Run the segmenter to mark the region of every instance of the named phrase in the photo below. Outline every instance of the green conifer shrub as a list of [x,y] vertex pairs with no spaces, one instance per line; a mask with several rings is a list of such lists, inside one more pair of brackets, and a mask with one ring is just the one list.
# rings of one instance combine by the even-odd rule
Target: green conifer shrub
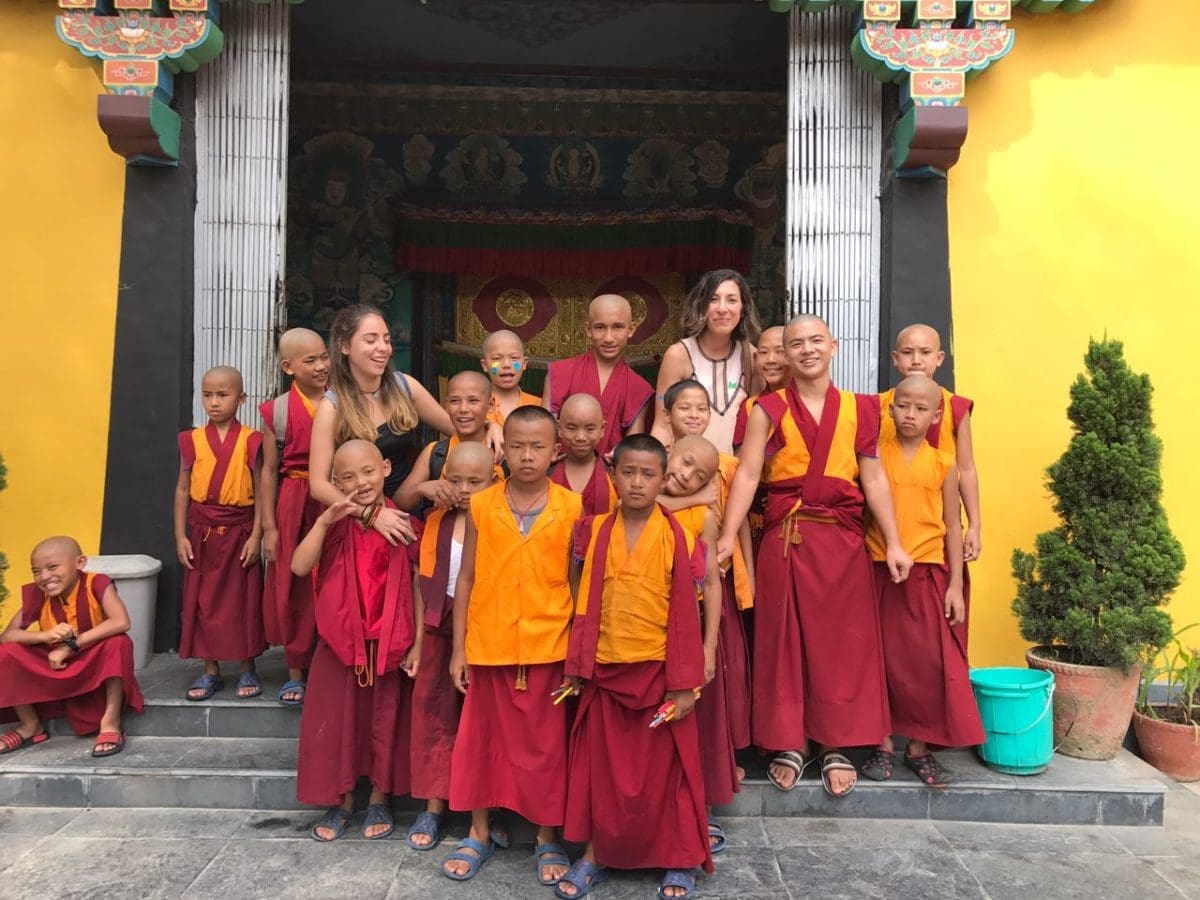
[[1060,526],[1037,535],[1034,554],[1015,549],[1011,560],[1018,593],[1012,604],[1023,638],[1050,649],[1061,660],[1078,664],[1122,667],[1127,671],[1146,655],[1160,651],[1172,637],[1170,616],[1160,608],[1178,585],[1185,562],[1182,547],[1170,530],[1161,502],[1161,442],[1152,429],[1150,377],[1133,373],[1124,359],[1120,341],[1091,340],[1085,358],[1086,374],[1076,377],[1067,414],[1074,432],[1066,452],[1047,469],[1047,481]]

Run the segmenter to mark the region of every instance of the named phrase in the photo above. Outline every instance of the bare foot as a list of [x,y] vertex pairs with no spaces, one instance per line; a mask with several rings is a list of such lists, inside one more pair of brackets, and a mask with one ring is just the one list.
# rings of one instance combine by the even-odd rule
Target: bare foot
[[781,765],[772,764],[767,768],[773,780],[782,790],[788,790],[794,785],[798,777],[796,772],[792,768]]
[[736,766],[736,774],[737,780],[739,784],[743,782],[746,774],[744,768],[740,766]]

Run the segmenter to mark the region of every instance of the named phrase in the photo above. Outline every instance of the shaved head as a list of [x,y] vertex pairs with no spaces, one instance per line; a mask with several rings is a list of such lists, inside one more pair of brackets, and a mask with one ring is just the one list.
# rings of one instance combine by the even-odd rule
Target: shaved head
[[560,420],[566,418],[581,418],[593,416],[603,421],[603,410],[598,400],[593,395],[580,393],[569,396],[563,403],[559,416]]
[[490,379],[481,372],[476,370],[464,370],[451,377],[447,383],[447,392],[452,391],[458,388],[479,390],[489,398],[492,393],[492,385]]
[[922,397],[935,406],[940,405],[942,394],[940,386],[931,378],[922,374],[915,374],[905,377],[895,388],[897,398],[902,394],[915,397]]
[[340,460],[369,457],[383,463],[383,456],[375,443],[360,439],[354,439],[344,443],[337,448],[334,455],[334,465]]
[[675,442],[672,449],[672,454],[692,452],[698,461],[702,461],[702,465],[710,472],[715,473],[719,467],[719,453],[716,447],[707,439],[700,435],[686,435]]
[[238,369],[230,366],[218,366],[210,369],[203,374],[201,382],[212,380],[224,380],[229,381],[235,384],[239,394],[244,393],[244,385],[241,373]]
[[513,346],[524,356],[525,350],[523,341],[516,333],[510,330],[503,329],[490,333],[483,344],[482,351],[485,358],[493,352],[499,352],[501,348],[506,350]]
[[757,346],[760,348],[770,344],[781,344],[783,340],[784,330],[784,326],[772,326],[763,330],[757,342]]
[[798,328],[809,326],[819,325],[827,335],[831,335],[828,325],[825,320],[818,316],[810,314],[799,314],[790,319],[787,323],[784,329],[784,334]]
[[314,351],[318,353],[325,348],[325,344],[320,335],[311,329],[303,328],[292,328],[284,332],[279,338],[279,354],[281,359],[289,360],[295,357]]
[[73,559],[84,555],[79,543],[74,538],[62,535],[45,538],[36,545],[31,554],[31,558],[44,553],[52,553],[63,554]]
[[914,323],[901,330],[897,336],[895,346],[897,350],[904,344],[911,341],[920,343],[925,346],[930,346],[936,351],[941,349],[940,344],[940,336],[936,329],[928,325],[920,323]]
[[490,475],[494,472],[495,462],[492,452],[482,443],[474,442],[461,442],[447,455],[446,468],[456,471],[473,468]]
[[588,309],[588,320],[592,320],[602,313],[623,315],[632,321],[632,307],[626,298],[618,294],[602,294],[593,299],[590,303]]

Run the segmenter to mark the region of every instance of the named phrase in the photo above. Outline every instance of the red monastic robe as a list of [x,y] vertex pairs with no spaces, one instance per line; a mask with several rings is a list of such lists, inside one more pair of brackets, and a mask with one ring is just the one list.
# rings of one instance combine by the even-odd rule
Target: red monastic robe
[[602,393],[594,351],[589,350],[582,355],[549,363],[549,374],[551,393],[551,412],[557,417],[565,400],[573,394],[583,393],[592,395],[601,403],[606,425],[604,435],[596,450],[602,457],[613,449],[649,402],[653,396],[653,389],[647,381],[633,371],[623,359],[618,361]]
[[[593,472],[581,495],[584,516],[602,515],[616,508],[618,500],[608,469],[598,453],[595,458]],[[550,475],[551,481],[573,491],[567,476],[565,461],[561,461],[552,468]]]
[[[313,576],[294,577],[290,567],[295,549],[323,511],[323,506],[309,495],[308,459],[315,408],[296,385],[286,394],[287,412],[286,438],[281,453],[276,508],[278,539],[276,560],[265,565],[263,615],[266,640],[271,644],[283,646],[286,665],[290,668],[306,669],[310,665],[316,638]],[[273,399],[259,406],[268,441],[279,439],[273,432],[274,403]]]
[[453,646],[453,598],[447,596],[451,548],[456,517],[444,510],[434,510],[427,517],[420,543],[419,568],[421,591],[425,603],[424,630],[420,667],[413,687],[411,741],[412,796],[422,799],[448,799],[452,756],[462,708],[462,696],[453,685],[449,675],[449,664]]
[[586,680],[572,732],[565,839],[580,842],[592,841],[599,865],[622,869],[702,867],[712,873],[696,715],[650,730],[649,723],[667,692],[694,688],[703,682],[703,644],[696,590],[704,575],[704,544],[694,544],[672,515],[658,508],[645,525],[632,551],[628,549],[620,512],[582,521],[577,531],[576,556],[584,562],[579,609],[571,636],[566,672]]
[[254,515],[253,473],[259,463],[262,435],[234,421],[222,441],[212,423],[180,434],[177,440],[184,466],[190,473],[189,537],[193,554],[192,569],[185,570],[180,657],[219,660],[239,660],[257,657],[266,647],[262,615],[262,567],[257,563],[245,568],[239,556],[252,531]]
[[[98,732],[105,708],[105,682],[111,678],[120,678],[123,685],[125,711],[142,712],[143,699],[134,671],[132,642],[126,634],[109,637],[72,655],[64,669],[50,669],[48,658],[51,645],[0,644],[0,722],[16,721],[13,706],[32,704],[42,720],[66,716],[73,731],[80,735]],[[27,630],[36,623],[43,632],[61,623],[70,623],[78,635],[90,630],[105,620],[101,601],[111,582],[109,577],[101,574],[81,573],[72,596],[49,598],[34,583],[22,586],[21,627]]]
[[876,456],[879,425],[879,398],[828,389],[820,423],[815,421],[792,386],[759,398],[759,405],[772,421],[772,432],[767,445],[765,530],[757,559],[752,724],[754,743],[767,750],[800,749],[810,740],[829,746],[877,745],[890,733],[878,614],[871,565],[864,542],[864,499],[858,479],[857,455]]
[[339,804],[360,777],[369,778],[373,786],[388,794],[404,794],[410,791],[409,741],[412,683],[400,667],[416,638],[412,579],[417,544],[393,547],[377,532],[347,518],[335,523],[327,533],[318,569],[316,620],[319,640],[313,659],[301,721],[298,763],[297,796],[301,802],[316,805]]

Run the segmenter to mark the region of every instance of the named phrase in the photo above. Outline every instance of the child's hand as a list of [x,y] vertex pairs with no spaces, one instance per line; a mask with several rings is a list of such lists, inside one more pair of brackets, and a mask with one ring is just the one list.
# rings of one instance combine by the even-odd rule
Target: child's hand
[[332,525],[351,514],[357,505],[351,499],[343,499],[327,508],[321,515],[321,519],[327,527]]
[[684,719],[693,712],[696,700],[695,693],[691,690],[685,690],[683,691],[673,691],[666,694],[663,700],[673,702],[675,706],[675,710],[672,719],[674,721],[680,721]]
[[736,538],[727,536],[723,534],[719,536],[717,544],[717,556],[718,564],[723,564],[728,560],[732,558]]
[[493,452],[494,459],[497,465],[504,459],[504,445],[503,428],[492,421],[488,421],[485,426],[484,445]]
[[710,482],[695,492],[691,497],[692,505],[697,505],[712,506],[718,503],[720,498],[718,487],[714,480]]
[[64,646],[56,647],[49,652],[48,659],[50,668],[54,670],[60,670],[66,667],[67,660],[72,654],[71,648]]
[[262,540],[261,553],[263,560],[268,563],[275,563],[277,556],[278,538],[279,534],[277,529],[264,529]]
[[408,650],[401,667],[410,679],[415,679],[418,675],[421,652],[420,648],[415,645]]
[[970,562],[978,559],[981,553],[982,547],[981,542],[980,529],[976,527],[972,527],[967,529],[964,535],[963,546],[963,562]]
[[452,655],[450,665],[450,675],[452,682],[457,690],[461,693],[466,694],[469,684],[469,668],[465,660],[465,653],[455,651]]
[[399,510],[391,508],[385,508],[380,511],[375,520],[373,528],[384,536],[392,546],[402,544],[406,546],[415,539],[415,532],[412,527],[409,515]]
[[710,648],[706,646],[704,650],[704,684],[707,685],[714,679],[716,672],[716,647]]
[[577,696],[581,695],[584,682],[582,678],[578,676],[567,676],[565,679],[571,683],[572,695]]
[[43,642],[50,644],[56,644],[70,637],[74,636],[75,632],[70,623],[60,623],[53,628],[41,633]]
[[248,569],[258,562],[260,555],[261,535],[257,533],[252,533],[245,543],[239,556],[244,569]]
[[193,569],[192,561],[193,554],[189,539],[184,536],[176,538],[177,556],[178,560],[185,568],[189,570]]
[[444,480],[423,482],[418,488],[418,493],[438,509],[453,509],[460,505],[464,497],[464,491]]
[[944,606],[945,616],[950,626],[956,626],[965,622],[965,605],[962,591],[951,587],[946,593],[944,600]]
[[893,582],[899,584],[906,580],[912,568],[912,559],[900,545],[887,547],[886,562]]

